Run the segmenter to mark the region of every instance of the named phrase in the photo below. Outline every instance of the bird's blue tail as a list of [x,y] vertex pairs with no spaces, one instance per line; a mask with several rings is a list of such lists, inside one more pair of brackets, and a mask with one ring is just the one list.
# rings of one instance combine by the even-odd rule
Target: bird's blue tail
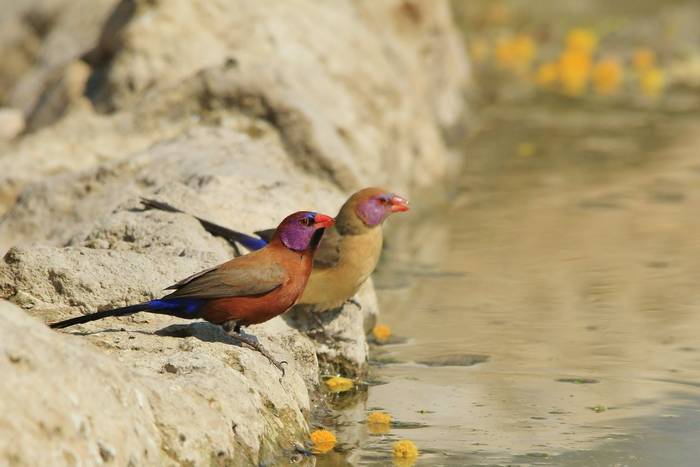
[[202,300],[192,299],[178,299],[164,300],[160,299],[129,306],[108,310],[93,313],[50,324],[50,328],[64,328],[97,320],[108,317],[130,315],[142,311],[146,311],[154,313],[180,317],[188,319],[195,319],[199,317],[199,310]]
[[[225,238],[231,244],[237,243],[252,251],[260,249],[267,245],[268,241],[264,238],[260,236],[253,236],[221,226],[212,222],[197,216],[192,216],[196,218],[206,230],[213,235]],[[145,198],[141,198],[141,203],[145,206],[149,208],[162,210],[168,212],[188,214],[183,211],[167,203],[157,200]]]
[[149,302],[139,304],[108,310],[98,312],[73,318],[50,324],[50,328],[63,328],[75,325],[89,322],[112,316],[123,316],[132,314],[141,311],[148,310],[149,306]]

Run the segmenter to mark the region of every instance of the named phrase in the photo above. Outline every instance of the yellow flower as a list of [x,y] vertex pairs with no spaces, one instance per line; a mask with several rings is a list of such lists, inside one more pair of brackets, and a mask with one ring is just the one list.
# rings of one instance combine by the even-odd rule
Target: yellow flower
[[542,87],[551,87],[558,79],[559,75],[558,64],[550,62],[543,64],[539,67],[535,76],[535,80],[536,84]]
[[511,68],[515,60],[515,51],[512,45],[512,39],[503,38],[498,40],[495,46],[495,56],[497,64],[502,68],[507,69]]
[[368,414],[367,421],[369,431],[373,434],[384,434],[390,431],[391,423],[391,416],[384,412],[374,411]]
[[517,154],[519,157],[526,158],[530,157],[534,155],[536,149],[534,144],[529,142],[523,142],[518,144],[517,149]]
[[411,441],[406,439],[395,442],[393,446],[393,454],[395,458],[400,459],[415,459],[419,456],[419,451],[415,444]]
[[504,38],[499,40],[496,45],[495,54],[497,63],[501,68],[516,72],[521,72],[529,67],[536,53],[536,44],[530,35],[522,34],[514,38]]
[[561,56],[559,60],[559,77],[563,92],[568,95],[573,96],[578,96],[584,93],[586,89],[591,69],[591,59],[589,54],[580,51],[572,50],[567,50]]
[[335,436],[332,432],[323,429],[319,429],[312,432],[310,436],[312,442],[314,447],[314,451],[318,453],[323,454],[333,449],[337,441]]
[[513,42],[514,54],[518,65],[524,67],[529,66],[536,53],[536,44],[533,38],[526,34],[521,34],[514,39]]
[[338,393],[347,391],[353,388],[354,384],[352,380],[347,378],[338,376],[334,376],[324,381],[326,385],[331,392]]
[[375,339],[380,342],[385,342],[392,336],[392,331],[390,327],[386,325],[378,324],[373,327],[372,333]]
[[595,32],[586,28],[574,28],[568,32],[566,39],[566,46],[568,50],[584,53],[590,55],[595,51],[598,42],[598,38]]
[[469,47],[470,54],[473,61],[477,64],[484,62],[488,56],[489,52],[489,47],[487,43],[484,39],[476,38],[470,42]]
[[621,64],[616,58],[608,58],[602,60],[596,64],[592,71],[592,75],[595,91],[600,95],[610,95],[616,93],[622,81],[623,71]]
[[654,51],[647,48],[641,48],[635,50],[633,57],[633,64],[637,72],[641,72],[651,69],[655,67],[656,59]]
[[659,96],[663,89],[665,82],[663,71],[657,68],[652,68],[642,72],[640,76],[640,87],[644,95],[648,97],[655,98]]

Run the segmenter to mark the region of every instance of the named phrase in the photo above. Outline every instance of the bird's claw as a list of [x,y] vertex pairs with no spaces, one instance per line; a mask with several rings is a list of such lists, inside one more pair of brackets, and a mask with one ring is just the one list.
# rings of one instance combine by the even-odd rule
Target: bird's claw
[[359,309],[357,310],[362,310],[362,306],[359,301],[358,301],[354,298],[350,298],[346,300],[346,303],[352,304],[356,306]]
[[267,358],[269,362],[279,369],[282,373],[282,377],[284,377],[286,372],[283,365],[288,364],[286,361],[277,361],[264,347],[259,341],[257,337],[253,335],[244,333],[240,331],[226,331],[233,339],[246,344],[263,355],[263,356]]
[[285,376],[286,372],[284,365],[288,365],[288,362],[286,361],[279,361],[273,363],[281,372],[283,377]]

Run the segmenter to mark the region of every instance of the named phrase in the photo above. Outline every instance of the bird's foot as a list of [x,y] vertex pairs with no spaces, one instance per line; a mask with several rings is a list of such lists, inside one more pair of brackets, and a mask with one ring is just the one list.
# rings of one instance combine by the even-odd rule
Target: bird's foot
[[362,310],[362,306],[359,301],[357,301],[354,297],[350,297],[352,298],[347,299],[345,303],[347,304],[351,304],[355,305],[358,309],[358,310]]
[[283,378],[285,375],[285,370],[284,365],[289,363],[285,361],[278,361],[269,353],[259,341],[257,337],[253,335],[245,333],[241,331],[237,332],[233,331],[227,331],[228,335],[239,342],[244,343],[253,349],[257,351],[267,358],[269,362],[279,369],[281,372]]

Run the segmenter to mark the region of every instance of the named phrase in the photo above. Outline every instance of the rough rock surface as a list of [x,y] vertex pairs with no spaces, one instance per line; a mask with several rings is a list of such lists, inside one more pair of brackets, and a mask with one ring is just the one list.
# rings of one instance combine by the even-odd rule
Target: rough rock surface
[[[299,373],[292,371],[280,383],[278,370],[252,351],[231,345],[217,328],[203,323],[189,328],[191,337],[150,336],[147,332],[163,326],[156,319],[119,321],[118,327],[84,326],[81,330],[93,334],[72,336],[55,333],[8,302],[0,301],[3,324],[0,328],[0,371],[3,376],[3,396],[0,400],[0,463],[11,465],[98,465],[111,462],[115,465],[231,465],[272,464],[292,455],[294,442],[304,442],[306,431],[305,415],[309,409],[308,394]],[[276,337],[272,350],[283,354],[292,365],[309,365],[315,358],[313,348],[280,320],[273,327]],[[267,343],[266,334],[260,333],[261,338]]]
[[157,197],[201,216],[246,232],[270,226],[293,210],[308,209],[334,214],[350,191],[363,186],[385,184],[403,194],[441,178],[452,162],[440,133],[457,122],[462,109],[461,91],[468,71],[445,1],[375,0],[292,1],[222,0],[103,0],[99,1],[35,0],[23,3],[0,0],[0,44],[8,66],[0,70],[0,103],[23,111],[27,129],[12,141],[0,141],[0,296],[24,308],[31,318],[6,301],[0,301],[0,374],[4,384],[0,386],[0,461],[20,465],[100,464],[131,465],[271,465],[291,455],[294,442],[303,442],[308,431],[309,398],[317,386],[319,371],[361,376],[367,361],[366,333],[376,319],[377,303],[370,283],[358,294],[361,309],[352,304],[320,315],[328,335],[321,335],[301,310],[249,329],[275,354],[290,362],[286,377],[279,383],[279,372],[257,353],[235,345],[215,326],[142,313],[78,326],[66,335],[48,330],[41,322],[159,297],[164,287],[192,273],[230,258],[235,252],[186,215],[142,210],[139,196]]

